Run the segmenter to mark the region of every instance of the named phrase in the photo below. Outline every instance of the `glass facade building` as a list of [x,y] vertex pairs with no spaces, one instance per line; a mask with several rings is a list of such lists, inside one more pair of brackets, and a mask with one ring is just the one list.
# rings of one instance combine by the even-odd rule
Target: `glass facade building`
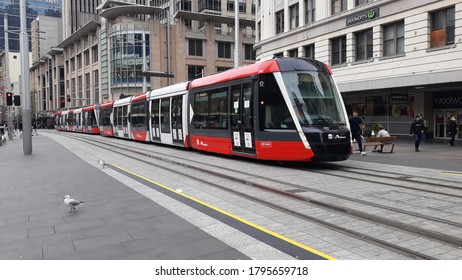
[[[20,0],[9,0],[7,1],[0,1],[0,52],[5,50],[4,30],[5,32],[4,23],[4,18],[6,14],[8,18],[8,30],[10,31],[8,35],[9,40],[9,50],[12,52],[19,52],[20,50],[19,38],[20,22]],[[27,20],[27,29],[30,30],[32,21],[36,19],[36,17],[41,15],[53,17],[61,17],[62,13],[62,0],[27,0],[27,7],[26,12]],[[29,49],[31,49],[30,36],[29,38]]]
[[126,93],[131,94],[130,89],[137,88],[142,88],[147,91],[150,86],[150,78],[141,74],[150,70],[150,38],[148,25],[143,22],[132,22],[128,23],[115,24],[111,27],[110,36],[110,47],[111,87],[121,93]]

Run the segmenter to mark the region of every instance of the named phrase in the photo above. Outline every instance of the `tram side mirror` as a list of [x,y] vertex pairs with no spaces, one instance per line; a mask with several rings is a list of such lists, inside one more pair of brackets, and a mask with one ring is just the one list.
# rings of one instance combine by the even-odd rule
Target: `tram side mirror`
[[251,78],[251,80],[256,81],[258,79],[258,75],[252,75]]

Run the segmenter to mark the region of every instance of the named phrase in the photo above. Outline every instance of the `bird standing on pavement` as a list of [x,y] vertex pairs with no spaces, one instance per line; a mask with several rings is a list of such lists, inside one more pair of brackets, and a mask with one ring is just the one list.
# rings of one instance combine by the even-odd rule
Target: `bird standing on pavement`
[[106,165],[107,165],[105,161],[101,159],[99,162],[99,163],[103,169]]
[[65,204],[70,207],[69,213],[75,211],[75,206],[77,206],[83,203],[83,201],[79,201],[71,198],[70,197],[69,195],[66,195],[62,198],[64,198],[64,204]]

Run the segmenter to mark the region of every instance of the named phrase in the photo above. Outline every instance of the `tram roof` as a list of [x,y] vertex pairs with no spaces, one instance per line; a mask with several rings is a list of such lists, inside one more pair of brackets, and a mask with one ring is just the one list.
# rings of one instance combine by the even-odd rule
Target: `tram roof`
[[255,75],[275,72],[279,72],[280,70],[279,66],[276,60],[269,60],[267,61],[257,62],[257,63],[232,69],[230,70],[194,80],[191,83],[191,88],[197,88],[201,87],[234,80]]

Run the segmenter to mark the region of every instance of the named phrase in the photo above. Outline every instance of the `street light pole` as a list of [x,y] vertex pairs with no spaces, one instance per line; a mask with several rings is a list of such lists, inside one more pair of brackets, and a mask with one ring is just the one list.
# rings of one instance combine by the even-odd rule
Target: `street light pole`
[[[4,30],[5,52],[5,65],[4,69],[6,70],[4,91],[5,93],[10,91],[11,83],[9,72],[10,68],[9,59],[9,48],[8,27],[8,16],[5,12],[4,17]],[[13,119],[11,110],[11,106],[7,106],[7,119],[8,129],[7,131],[9,140],[13,140],[13,135],[12,131],[13,127],[12,119]]]
[[235,8],[235,46],[234,63],[234,67],[236,68],[240,66],[239,55],[240,55],[239,46],[240,45],[239,38],[239,14],[239,0],[235,0],[234,2]]
[[20,0],[20,45],[21,67],[22,100],[23,100],[22,112],[23,130],[23,151],[25,155],[32,154],[32,146],[31,105],[30,93],[29,74],[29,52],[28,35],[26,30],[27,26],[26,4],[26,0]]

